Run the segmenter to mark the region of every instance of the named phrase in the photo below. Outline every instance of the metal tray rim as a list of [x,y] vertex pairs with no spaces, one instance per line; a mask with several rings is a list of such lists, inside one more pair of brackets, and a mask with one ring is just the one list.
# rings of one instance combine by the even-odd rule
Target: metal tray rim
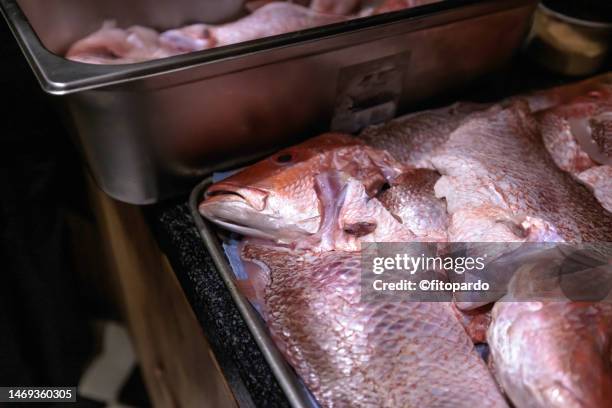
[[[413,8],[309,29],[297,32],[264,38],[234,45],[133,64],[105,65],[85,64],[68,60],[51,52],[44,46],[15,0],[0,0],[0,11],[4,16],[43,89],[50,94],[62,95],[114,85],[204,65],[216,64],[241,57],[294,46],[323,39],[352,34],[371,29],[413,21],[420,21],[436,15],[444,15],[464,8],[495,7],[495,12],[534,3],[532,0],[449,0]],[[486,15],[486,9],[481,13]]]
[[297,376],[281,354],[271,338],[267,329],[258,314],[248,301],[240,292],[234,282],[233,273],[229,265],[210,224],[202,218],[198,211],[198,204],[205,191],[212,183],[212,177],[208,177],[197,185],[192,191],[189,198],[189,208],[201,238],[205,247],[209,252],[220,276],[224,282],[249,330],[254,338],[270,368],[291,405],[295,408],[312,408],[311,399],[299,381]]

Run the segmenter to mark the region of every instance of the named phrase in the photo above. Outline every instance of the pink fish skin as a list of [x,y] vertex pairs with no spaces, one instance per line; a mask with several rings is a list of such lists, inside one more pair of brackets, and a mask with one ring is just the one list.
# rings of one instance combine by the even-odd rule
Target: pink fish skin
[[430,161],[431,156],[435,153],[437,149],[445,143],[450,135],[470,114],[485,109],[488,105],[460,102],[449,106],[437,109],[413,113],[392,120],[384,124],[372,126],[364,130],[358,137],[372,147],[389,151],[395,159],[407,167],[421,169],[427,169],[436,170]]
[[457,319],[449,303],[434,302],[420,303],[408,299],[392,301],[386,299],[363,302],[361,298],[361,255],[357,252],[332,251],[315,254],[247,243],[243,249],[243,258],[260,268],[259,272],[251,272],[251,281],[260,281],[259,304],[263,306],[263,314],[275,343],[323,407],[506,407],[506,403],[485,364],[477,353],[471,340]]
[[[389,151],[401,163],[407,167],[436,170],[431,162],[431,158],[436,152],[448,139],[451,133],[459,127],[467,118],[476,113],[490,108],[491,104],[486,104],[467,102],[458,102],[450,106],[408,114],[397,118],[383,124],[367,127],[358,137],[373,147]],[[508,105],[520,100],[526,101],[531,112],[540,112],[570,102],[578,96],[601,89],[602,84],[612,83],[612,74],[605,74],[587,80],[550,89],[512,97],[502,103]]]
[[203,216],[223,227],[247,236],[264,238],[283,243],[292,243],[317,233],[321,226],[321,218],[324,208],[315,186],[316,176],[333,170],[360,182],[368,196],[374,196],[384,184],[401,173],[402,168],[388,153],[371,148],[353,137],[341,134],[324,134],[298,145],[287,148],[249,167],[227,179],[210,187],[199,209]]
[[579,180],[589,188],[597,199],[606,210],[612,213],[612,165],[602,165],[600,166],[595,166],[578,174],[577,176]]
[[593,91],[598,91],[603,85],[612,84],[612,73],[606,73],[584,80],[575,82],[547,89],[535,91],[530,93],[512,97],[510,100],[514,101],[518,99],[524,99],[529,105],[530,110],[535,113],[569,103],[573,100],[582,95],[586,95]]
[[542,112],[539,117],[540,127],[545,145],[558,167],[572,175],[590,189],[603,207],[612,213],[612,182],[610,178],[612,171],[612,84],[603,83],[597,88],[566,103]]
[[445,201],[435,196],[434,185],[440,179],[440,174],[434,171],[423,169],[407,170],[394,180],[390,188],[379,194],[377,198],[386,209],[396,217],[417,236],[424,240],[447,241],[448,217]]
[[493,322],[488,333],[491,354],[502,387],[517,407],[592,408],[609,407],[612,400],[612,364],[610,359],[612,339],[612,304],[608,302],[596,303],[564,302],[498,302],[493,309]]
[[[516,102],[506,107],[498,106],[472,116],[453,132],[431,161],[442,177],[435,187],[437,195],[446,199],[450,216],[449,239],[457,241],[495,242],[554,241],[581,242],[607,242],[612,240],[612,216],[604,210],[587,190],[558,168],[548,154],[541,139],[538,124],[526,103]],[[500,301],[495,304],[487,338],[497,379],[514,404],[523,407],[566,407],[609,406],[612,380],[610,366],[610,336],[612,325],[610,303],[582,305],[574,302],[530,302]]]
[[322,214],[318,232],[304,239],[296,242],[293,247],[317,252],[334,250],[351,251],[360,251],[362,242],[410,242],[420,240],[430,240],[425,237],[419,237],[406,225],[401,222],[382,205],[377,199],[370,196],[361,182],[336,171],[319,174],[315,181],[315,189],[319,197]]
[[601,207],[591,193],[557,168],[542,143],[537,122],[525,103],[515,103],[506,108],[496,107],[472,116],[450,135],[449,139],[430,161],[443,176],[435,186],[436,196],[445,198],[451,219],[449,229],[449,240],[461,242],[556,241],[581,242],[606,242],[612,240],[612,216]]

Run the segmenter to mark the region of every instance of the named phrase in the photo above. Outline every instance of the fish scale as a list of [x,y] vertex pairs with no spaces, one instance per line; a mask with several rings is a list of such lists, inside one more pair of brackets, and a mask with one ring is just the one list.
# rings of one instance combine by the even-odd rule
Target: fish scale
[[[564,104],[555,107],[541,113],[539,119],[540,128],[546,148],[559,168],[569,173],[589,188],[604,208],[612,213],[612,154],[609,150],[612,143],[612,85],[600,85],[598,89],[593,89]],[[595,146],[591,154],[584,149],[578,133],[583,133],[585,138],[592,138]],[[605,162],[597,161],[603,157]],[[592,158],[593,152],[597,156]]]
[[[346,189],[335,187],[327,200],[341,209],[330,213],[354,226],[337,234],[367,233],[374,224],[378,230],[358,239],[390,240],[398,236],[407,241],[423,239],[423,235],[413,234],[428,216],[420,211],[424,208],[443,208],[435,222],[425,227],[446,231],[450,241],[547,241],[592,242],[612,240],[611,215],[601,208],[591,193],[558,168],[545,149],[533,111],[571,100],[571,92],[593,87],[592,80],[585,83],[526,96],[526,102],[514,97],[495,107],[460,103],[446,108],[414,114],[368,129],[351,143],[354,154],[369,146],[369,155],[387,152],[396,160],[366,158],[374,174],[390,174],[377,166],[402,168],[403,176],[384,177],[391,187],[371,198],[376,189],[367,187],[353,169],[340,178]],[[252,285],[264,290],[246,292],[262,307],[265,319],[279,348],[324,406],[493,406],[506,404],[479,358],[469,336],[480,342],[489,321],[488,312],[463,315],[448,304],[401,301],[380,303],[360,303],[359,252],[329,251],[314,253],[246,244],[243,257],[266,267],[251,274]],[[571,302],[498,302],[493,309],[493,322],[488,332],[491,349],[491,365],[510,398],[519,406],[579,406],[570,397],[575,396],[593,406],[605,406],[607,395],[585,381],[576,380],[576,373],[594,383],[610,385],[609,352],[610,330],[609,308],[592,305],[587,310]],[[265,181],[275,191],[280,191],[274,181],[304,178],[304,173],[288,165],[271,172],[259,166],[252,180]],[[343,166],[327,166],[315,160],[317,169],[309,168],[305,188],[313,202],[319,202],[318,218],[326,205],[313,186],[319,175],[335,170],[342,174]],[[296,194],[286,194],[279,203],[289,207],[304,200]],[[245,173],[237,179],[242,189],[252,184]],[[567,353],[568,349],[589,351],[581,354]],[[563,380],[563,388],[555,385],[556,378]],[[433,183],[439,199],[430,193]]]
[[[467,121],[450,135],[449,140],[432,159],[434,166],[443,174],[436,187],[436,193],[447,200],[451,221],[449,236],[451,240],[504,242],[509,241],[548,241],[551,237],[570,242],[612,242],[612,216],[603,209],[588,191],[556,167],[541,141],[537,123],[526,104],[518,102],[506,108],[496,107]],[[612,384],[612,369],[609,344],[612,337],[612,309],[609,304],[583,304],[568,301],[526,302],[499,301],[494,305],[488,337],[494,369],[503,389],[517,406],[536,407],[609,407]],[[538,276],[546,270],[537,269],[533,272]],[[527,233],[526,237],[519,233],[522,229]]]
[[489,105],[464,102],[459,102],[447,107],[414,113],[394,119],[384,124],[372,126],[365,129],[358,137],[368,145],[378,149],[385,150],[392,154],[396,160],[406,167],[436,170],[430,162],[430,158],[440,146],[444,144],[451,132],[457,128],[470,114],[481,110]]
[[434,186],[440,176],[438,172],[422,169],[407,171],[397,178],[389,189],[379,194],[377,198],[385,208],[400,219],[402,223],[412,230],[418,236],[443,241],[447,240],[448,217],[445,202],[435,196]]
[[608,302],[599,303],[557,302],[500,302],[493,308],[493,323],[489,331],[489,341],[501,384],[517,406],[522,407],[586,408],[609,407],[612,400],[612,365],[610,361],[610,340],[612,336],[612,305]]
[[331,133],[321,135],[296,146],[285,149],[210,187],[206,198],[199,206],[200,213],[217,224],[248,236],[261,235],[265,238],[286,243],[301,242],[321,229],[321,217],[324,207],[315,187],[315,179],[321,174],[332,171],[353,178],[363,187],[365,196],[372,196],[387,182],[401,173],[402,167],[386,152],[375,149],[348,135]]
[[473,407],[477,406],[506,407],[505,402],[486,366],[475,350],[474,345],[457,319],[449,303],[436,302],[422,303],[405,300],[391,300],[361,301],[361,255],[356,252],[329,251],[318,255],[259,245],[246,244],[241,254],[245,260],[255,260],[266,265],[266,269],[259,272],[266,275],[267,284],[263,301],[263,315],[276,344],[313,393],[323,407]]
[[[561,239],[571,242],[595,242],[612,240],[612,215],[606,212],[587,190],[558,169],[546,151],[541,140],[537,123],[526,104],[516,103],[507,108],[495,107],[468,120],[452,133],[449,139],[433,158],[432,163],[443,176],[436,185],[436,195],[446,199],[451,219],[449,237],[450,241],[485,241],[502,242],[521,239],[512,228],[506,227],[505,221],[516,222],[518,227],[530,229],[533,234],[545,231],[536,224],[540,222],[554,229]],[[492,222],[498,222],[497,235],[482,226]]]

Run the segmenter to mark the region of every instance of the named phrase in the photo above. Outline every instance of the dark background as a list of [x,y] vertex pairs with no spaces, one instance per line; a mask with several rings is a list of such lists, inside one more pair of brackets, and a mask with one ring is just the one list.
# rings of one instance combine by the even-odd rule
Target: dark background
[[[107,312],[98,308],[94,294],[81,283],[75,270],[69,243],[79,238],[72,235],[66,221],[66,214],[71,213],[90,219],[82,175],[83,171],[76,152],[59,120],[52,98],[43,93],[4,22],[0,18],[0,87],[2,98],[0,112],[0,386],[73,386],[78,383],[82,370],[96,351],[96,337],[89,322]],[[448,103],[467,95],[477,100],[493,100],[528,89],[560,84],[564,79],[536,70],[528,62],[518,59],[508,69],[484,79],[471,89],[431,103],[438,105]],[[230,339],[233,343],[228,346],[227,354],[236,353],[237,334],[241,330],[248,334],[239,316],[229,320],[226,304],[231,302],[222,283],[214,281],[215,272],[195,235],[190,242],[178,233],[177,239],[168,244],[168,252],[198,252],[194,264],[206,263],[211,277],[204,283],[219,286],[215,297],[208,292],[201,294],[202,302],[223,299],[223,304],[216,308],[208,303],[201,310],[221,310],[213,319],[200,317],[211,329],[216,325],[224,327],[218,331],[224,336],[208,336],[219,342]],[[183,206],[167,211],[167,226],[182,222],[181,230],[191,237],[192,222],[188,217],[188,210]],[[259,385],[265,383],[254,368],[248,367],[244,375]],[[256,345],[249,344],[244,353],[253,356]],[[193,275],[203,280],[199,267]],[[267,399],[271,393],[264,389]],[[186,271],[192,265],[186,262]],[[203,283],[193,287],[206,287]],[[171,259],[181,259],[180,254]]]
[[53,104],[42,92],[3,19],[0,18],[0,87],[2,98],[0,114],[0,386],[64,386],[77,384],[82,369],[94,351],[94,336],[88,322],[93,312],[88,306],[87,292],[80,290],[67,244],[71,238],[64,217],[68,210],[86,214],[83,183],[76,153],[57,117]]

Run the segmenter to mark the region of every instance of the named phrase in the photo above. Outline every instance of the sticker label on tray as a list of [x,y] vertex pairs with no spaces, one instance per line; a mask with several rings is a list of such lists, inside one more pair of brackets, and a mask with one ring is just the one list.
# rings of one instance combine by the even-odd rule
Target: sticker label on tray
[[343,68],[340,72],[338,80],[338,87],[334,113],[331,129],[335,131],[354,133],[370,125],[387,121],[395,117],[403,86],[404,73],[411,54],[407,52]]

